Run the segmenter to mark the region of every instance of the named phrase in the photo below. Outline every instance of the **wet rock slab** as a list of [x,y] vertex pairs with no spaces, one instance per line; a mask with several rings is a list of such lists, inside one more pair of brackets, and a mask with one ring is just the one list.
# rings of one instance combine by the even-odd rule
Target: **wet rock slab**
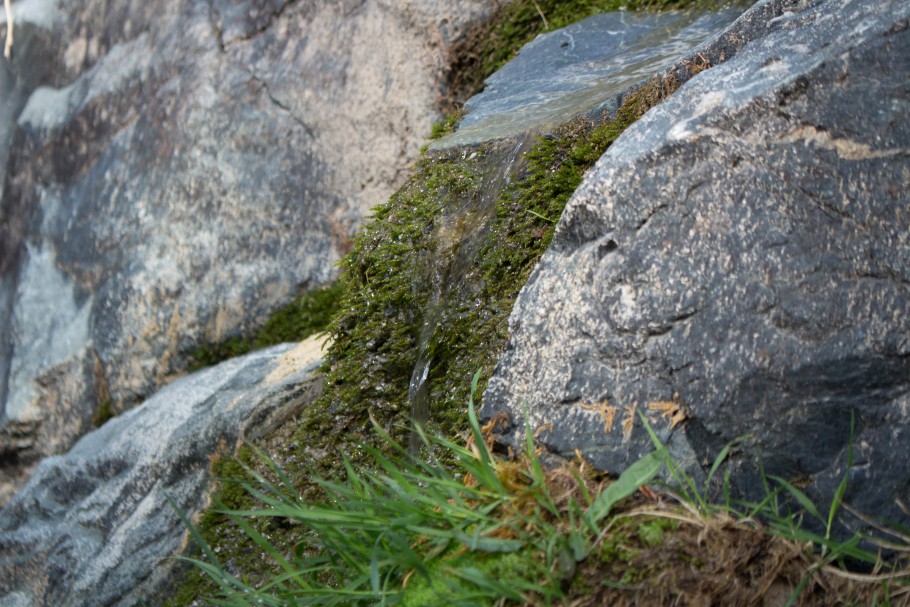
[[842,478],[849,478],[846,502],[865,514],[910,524],[910,460],[902,456],[910,446],[910,197],[910,6],[906,2],[835,1],[783,6],[788,10],[765,23],[769,32],[720,65],[700,74],[624,133],[600,160],[568,204],[552,244],[519,297],[510,319],[511,339],[485,395],[484,411],[510,415],[519,434],[528,421],[548,448],[569,455],[577,449],[598,467],[616,473],[652,447],[638,415],[645,414],[693,475],[702,475],[727,443],[745,437],[731,461],[738,493],[755,499],[762,493],[757,468],[799,483],[825,509]]
[[559,125],[577,115],[589,112],[609,103],[632,86],[674,64],[728,25],[744,10],[744,6],[732,6],[717,11],[701,12],[671,12],[660,14],[614,12],[595,15],[570,26],[540,36],[522,48],[518,55],[486,81],[484,91],[466,102],[466,115],[460,122],[456,132],[433,144],[435,148],[451,147],[510,137]]
[[189,515],[201,510],[206,502],[210,480],[209,471],[211,455],[232,448],[240,438],[254,440],[288,421],[314,398],[320,387],[316,372],[321,362],[321,342],[313,338],[298,345],[283,345],[235,359],[177,381],[141,405],[82,438],[66,455],[45,458],[28,482],[0,512],[0,605],[60,607],[161,604],[160,592],[174,563],[169,558],[187,545],[186,530],[167,498]]

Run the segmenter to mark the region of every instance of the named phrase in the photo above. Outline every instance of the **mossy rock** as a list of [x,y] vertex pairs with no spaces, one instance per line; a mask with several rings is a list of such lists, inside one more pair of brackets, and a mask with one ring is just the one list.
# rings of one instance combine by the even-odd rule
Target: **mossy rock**
[[[427,430],[453,439],[466,428],[466,405],[474,372],[482,371],[477,396],[481,395],[508,336],[507,320],[515,299],[549,243],[562,210],[588,170],[625,128],[679,85],[659,78],[624,97],[618,110],[580,117],[542,136],[498,141],[477,146],[437,151],[424,150],[411,179],[387,202],[377,207],[372,218],[355,239],[352,252],[342,261],[342,275],[336,288],[341,300],[327,330],[333,341],[326,354],[324,394],[307,411],[292,437],[276,447],[277,455],[303,498],[317,501],[324,496],[315,478],[337,478],[344,474],[344,456],[356,466],[366,462],[363,444],[377,445],[374,422],[405,443],[411,414],[408,389],[417,359],[422,353],[430,362],[428,381],[431,412]],[[268,566],[244,550],[244,535],[221,517],[203,516],[202,532],[232,564],[255,579],[269,577]],[[175,605],[186,604],[190,597],[214,593],[216,588],[197,571],[191,572]],[[227,481],[215,496],[238,508],[250,504],[249,497],[238,495],[237,484]],[[279,549],[292,550],[296,530],[272,526],[267,534]],[[433,310],[435,328],[429,340],[423,337],[428,311]],[[511,162],[507,179],[502,176],[502,167]],[[439,257],[450,260],[440,265],[433,261]],[[594,3],[577,3],[590,9]]]

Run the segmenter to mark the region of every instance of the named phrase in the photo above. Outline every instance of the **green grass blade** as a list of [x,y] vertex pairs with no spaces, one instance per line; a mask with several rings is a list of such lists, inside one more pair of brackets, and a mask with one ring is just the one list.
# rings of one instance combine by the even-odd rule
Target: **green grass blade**
[[208,561],[216,565],[220,568],[220,563],[217,557],[199,530],[190,520],[169,494],[165,493],[166,499],[189,532],[192,538],[203,552]]
[[476,533],[470,536],[459,530],[453,530],[453,536],[466,547],[472,551],[476,551],[492,553],[508,553],[515,552],[524,548],[525,544],[519,540],[502,539],[482,536]]
[[555,224],[557,223],[557,220],[549,218],[541,214],[529,209],[526,209],[527,212],[542,220]]
[[769,475],[768,478],[775,481],[796,499],[800,506],[820,522],[825,522],[821,516],[815,505],[806,494],[781,477],[774,475]]
[[705,492],[707,492],[714,475],[720,466],[725,461],[729,454],[733,445],[729,442],[720,452],[714,461],[705,481]]
[[612,483],[599,495],[595,498],[594,503],[588,511],[587,515],[591,524],[597,524],[606,516],[616,504],[635,493],[639,488],[652,480],[664,466],[664,454],[655,450],[631,465]]
[[470,567],[453,570],[451,573],[489,592],[491,598],[495,598],[504,597],[513,601],[523,601],[524,597],[509,586],[494,579],[487,574],[478,569]]
[[842,502],[846,492],[850,470],[853,465],[853,441],[855,426],[855,416],[851,411],[850,436],[848,447],[848,459],[843,477],[836,491],[829,509],[826,527],[826,539],[830,538],[834,520]]
[[208,562],[203,561],[187,557],[178,556],[174,559],[192,564],[200,569],[221,588],[225,594],[233,594],[235,591],[244,592],[248,590],[248,586],[243,583],[235,577],[223,570],[220,565],[214,565]]
[[272,558],[293,580],[299,587],[306,588],[310,585],[299,576],[299,573],[267,539],[263,536],[250,524],[242,517],[234,517],[233,522],[241,528],[244,532],[254,543],[257,546]]
[[474,399],[482,370],[478,369],[473,376],[472,380],[468,406],[468,414],[471,431],[475,442],[475,446],[480,454],[480,458],[484,465],[490,468],[493,468],[492,457],[487,448],[481,431],[479,422],[475,412]]
[[[553,501],[549,491],[547,480],[539,457],[537,456],[534,439],[533,432],[529,424],[526,424],[526,452],[533,481],[531,489],[535,491],[538,503],[555,516],[559,516],[559,510]],[[527,420],[527,413],[525,417]]]
[[378,594],[380,592],[379,557],[377,550],[375,548],[370,563],[370,577],[371,589],[374,594]]

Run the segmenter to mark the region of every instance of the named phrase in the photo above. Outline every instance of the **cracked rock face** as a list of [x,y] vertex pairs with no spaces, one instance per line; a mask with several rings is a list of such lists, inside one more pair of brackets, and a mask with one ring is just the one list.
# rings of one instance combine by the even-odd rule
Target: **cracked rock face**
[[864,514],[910,523],[910,327],[910,5],[901,1],[834,0],[794,7],[768,23],[768,32],[724,63],[702,73],[630,128],[603,156],[566,207],[552,245],[521,294],[510,318],[511,340],[485,395],[485,414],[508,413],[520,435],[527,421],[551,451],[581,454],[599,467],[615,474],[652,447],[638,414],[644,414],[690,472],[702,478],[725,445],[743,437],[730,463],[739,494],[755,499],[761,493],[758,468],[798,483],[825,509],[844,475],[849,479],[845,501]]
[[35,470],[28,482],[0,512],[0,605],[74,607],[130,606],[162,603],[174,562],[170,557],[188,544],[186,529],[168,499],[190,517],[206,506],[211,455],[234,445],[241,437],[252,441],[287,422],[316,397],[322,383],[317,373],[321,361],[320,342],[311,338],[295,346],[283,345],[238,358],[174,382],[142,404],[83,437],[65,456],[47,457]]
[[330,281],[354,231],[370,208],[390,195],[403,180],[435,116],[447,49],[467,24],[487,16],[493,5],[484,1],[431,2],[408,0],[137,0],[60,3],[56,0],[14,1],[15,44],[12,62],[0,62],[0,174],[3,179],[0,201],[0,501],[20,482],[22,473],[44,455],[62,452],[90,427],[94,410],[108,400],[117,412],[128,409],[183,372],[190,352],[200,343],[218,341],[252,328],[302,289]]

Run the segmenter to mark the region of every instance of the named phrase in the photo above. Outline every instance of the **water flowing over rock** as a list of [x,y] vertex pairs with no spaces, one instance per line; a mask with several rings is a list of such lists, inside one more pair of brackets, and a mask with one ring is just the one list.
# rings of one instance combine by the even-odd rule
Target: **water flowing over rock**
[[[617,109],[657,70],[655,103],[692,78],[615,141],[569,203],[546,253],[512,312],[508,348],[483,398],[487,418],[505,413],[519,443],[529,422],[539,440],[555,453],[576,454],[615,474],[652,447],[638,414],[644,414],[689,471],[702,474],[728,442],[742,438],[729,463],[740,495],[754,497],[759,463],[827,501],[845,473],[848,502],[860,511],[908,523],[910,463],[893,455],[905,452],[910,386],[910,8],[898,0],[762,0],[716,36],[738,10],[705,17],[608,15],[539,38],[472,103],[460,127],[417,165],[428,182],[414,178],[381,209],[348,260],[351,292],[365,301],[335,328],[357,356],[337,357],[350,367],[329,368],[335,401],[317,402],[307,413],[329,444],[372,419],[424,421],[447,398],[460,413],[475,365],[465,352],[494,356],[513,297],[548,240],[554,219],[583,173],[568,188],[545,182],[576,152],[590,165],[601,152],[582,154],[584,135],[619,121]],[[269,433],[312,401],[321,381],[314,342],[280,346],[172,382],[200,341],[217,340],[251,326],[298,289],[327,281],[365,212],[403,181],[434,111],[446,48],[472,20],[484,18],[492,3],[464,0],[18,0],[14,62],[0,70],[0,91],[11,100],[0,112],[0,466],[12,477],[48,453],[63,452],[91,426],[92,409],[108,401],[119,413],[61,455],[46,458],[0,513],[0,606],[155,604],[171,581],[172,563],[161,560],[185,548],[185,533],[166,496],[192,514],[206,505],[210,456]],[[621,45],[637,55],[609,86],[602,78],[618,61],[601,41],[622,24]],[[640,54],[656,36],[655,58]]]
[[334,279],[336,264],[366,212],[401,185],[434,118],[444,76],[447,49],[467,25],[487,16],[496,3],[474,0],[447,2],[400,0],[181,0],[59,3],[55,0],[19,0],[12,4],[15,32],[12,61],[0,64],[0,166],[0,442],[0,499],[19,482],[21,473],[45,454],[61,453],[91,427],[94,409],[107,404],[120,413],[184,372],[189,355],[200,342],[216,342],[253,328],[299,291]]
[[744,9],[735,5],[715,11],[670,12],[658,14],[613,12],[594,15],[573,25],[539,36],[524,47],[515,58],[485,81],[484,91],[470,99],[465,106],[466,114],[459,124],[456,132],[431,145],[434,149],[473,144],[494,139],[519,136],[531,131],[538,132],[564,124],[577,115],[615,106],[616,97],[691,53],[692,49],[729,25]]
[[43,459],[27,483],[0,512],[0,606],[54,605],[58,607],[157,604],[161,602],[160,590],[175,563],[168,558],[187,544],[186,531],[168,498],[189,515],[206,506],[211,454],[229,451],[241,437],[252,441],[287,422],[316,396],[321,385],[316,372],[321,362],[320,342],[315,337],[295,345],[283,345],[235,359],[172,383],[142,404],[83,437],[66,455]]
[[910,5],[900,1],[837,0],[785,4],[786,12],[767,22],[767,33],[721,64],[700,74],[624,133],[600,160],[566,207],[552,244],[519,297],[510,319],[511,338],[485,396],[485,414],[507,413],[519,435],[527,421],[550,450],[569,455],[578,450],[599,468],[617,473],[652,447],[639,416],[644,414],[692,474],[705,473],[725,445],[743,437],[731,460],[739,494],[754,498],[762,490],[757,467],[797,483],[826,508],[842,478],[848,476],[847,503],[869,515],[910,524],[910,434],[910,65]]

